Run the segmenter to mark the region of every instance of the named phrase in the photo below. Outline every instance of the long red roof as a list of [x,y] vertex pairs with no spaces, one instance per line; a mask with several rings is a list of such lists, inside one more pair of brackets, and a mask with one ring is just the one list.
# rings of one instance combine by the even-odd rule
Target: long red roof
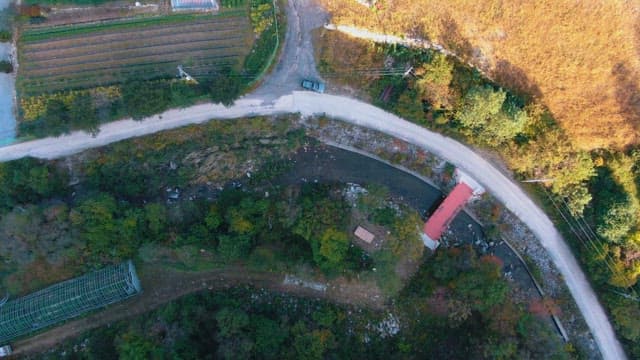
[[424,226],[424,232],[428,237],[434,241],[438,241],[445,230],[451,221],[460,211],[473,194],[473,191],[467,184],[460,182],[456,186],[427,221]]

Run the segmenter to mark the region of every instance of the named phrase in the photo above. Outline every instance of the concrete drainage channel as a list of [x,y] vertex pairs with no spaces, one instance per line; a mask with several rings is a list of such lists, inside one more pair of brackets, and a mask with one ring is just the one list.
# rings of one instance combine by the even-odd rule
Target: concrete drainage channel
[[[526,262],[519,253],[504,236],[500,237],[509,248],[517,257],[526,271],[529,275],[538,292],[543,299],[545,295],[543,290],[533,275]],[[569,342],[569,338],[567,333],[560,320],[555,314],[551,313],[550,315],[560,335],[561,335],[565,342]]]

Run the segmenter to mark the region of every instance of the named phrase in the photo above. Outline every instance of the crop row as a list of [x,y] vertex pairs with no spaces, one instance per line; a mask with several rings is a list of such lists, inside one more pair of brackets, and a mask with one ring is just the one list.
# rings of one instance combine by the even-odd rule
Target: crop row
[[24,68],[36,73],[47,69],[75,65],[96,63],[116,59],[127,59],[164,54],[168,52],[186,52],[211,48],[214,49],[221,49],[241,47],[242,43],[239,38],[230,38],[228,39],[207,39],[189,42],[178,42],[162,45],[145,46],[137,48],[132,48],[123,50],[107,49],[111,51],[102,51],[98,53],[72,54],[65,56],[51,57],[39,60],[27,57],[22,60]]
[[[23,93],[28,96],[38,94],[44,92],[51,92],[66,89],[91,87],[109,85],[122,82],[132,78],[141,79],[150,79],[162,77],[169,77],[177,75],[176,65],[180,62],[173,60],[162,63],[146,64],[133,64],[115,67],[109,67],[101,69],[95,69],[89,73],[82,76],[75,76],[81,74],[67,74],[23,79],[18,86],[23,89]],[[223,57],[218,56],[214,57],[204,57],[189,59],[195,63],[190,66],[185,66],[185,70],[189,71],[193,68],[197,68],[218,69],[237,64],[237,57],[233,56]]]
[[124,48],[140,47],[140,45],[167,44],[167,41],[176,42],[176,41],[187,42],[208,38],[212,39],[219,38],[227,38],[235,36],[243,32],[240,28],[233,28],[220,30],[216,29],[200,29],[169,34],[162,36],[149,35],[132,37],[131,36],[118,38],[105,39],[104,37],[98,37],[79,39],[72,41],[62,41],[49,44],[49,46],[33,47],[29,44],[21,46],[21,55],[33,59],[51,57],[53,53],[58,53],[89,52],[92,50],[101,50],[117,48],[126,49]]
[[62,26],[32,29],[25,31],[20,39],[24,42],[35,41],[67,36],[117,30],[133,29],[137,30],[145,27],[180,23],[207,18],[209,19],[242,16],[246,16],[246,9],[232,9],[234,10],[223,11],[218,14],[214,15],[209,14],[205,15],[199,14],[183,14],[155,17],[142,17],[127,19],[120,21],[111,21],[100,23],[84,25],[66,25]]
[[120,65],[139,64],[150,64],[172,60],[178,61],[188,59],[195,56],[218,56],[222,57],[229,56],[240,56],[242,48],[238,47],[232,47],[213,49],[207,47],[199,49],[192,49],[186,54],[171,52],[164,52],[159,54],[147,55],[136,57],[131,57],[123,59],[103,59],[96,61],[72,64],[43,69],[33,70],[28,72],[28,77],[43,76],[49,76],[58,74],[73,73],[103,68],[106,66],[111,66],[116,67]]
[[237,30],[248,26],[248,18],[244,16],[225,19],[212,19],[190,22],[178,23],[167,25],[143,28],[136,31],[130,29],[116,30],[105,32],[90,33],[35,41],[22,42],[32,48],[37,49],[52,46],[58,46],[70,42],[78,41],[87,43],[97,41],[118,41],[123,39],[142,38],[152,36],[158,37],[171,36],[176,33],[188,33],[203,28],[211,31],[222,30]]

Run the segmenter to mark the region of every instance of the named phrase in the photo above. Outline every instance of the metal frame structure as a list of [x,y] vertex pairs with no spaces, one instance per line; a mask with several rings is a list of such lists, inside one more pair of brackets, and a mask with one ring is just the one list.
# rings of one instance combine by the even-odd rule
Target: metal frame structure
[[107,267],[91,273],[56,284],[18,299],[9,301],[0,307],[0,344],[37,330],[50,326],[81,315],[85,313],[123,300],[140,293],[142,289],[133,263],[129,260],[121,264]]

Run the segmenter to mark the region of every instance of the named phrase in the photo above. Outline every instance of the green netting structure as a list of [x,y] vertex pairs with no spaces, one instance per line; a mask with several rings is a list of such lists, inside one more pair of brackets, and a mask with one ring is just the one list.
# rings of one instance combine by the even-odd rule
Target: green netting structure
[[0,307],[0,345],[23,335],[78,316],[90,311],[124,300],[141,292],[141,286],[133,264],[130,260],[118,265],[106,267],[100,270],[56,284],[44,289],[20,298],[9,301]]

